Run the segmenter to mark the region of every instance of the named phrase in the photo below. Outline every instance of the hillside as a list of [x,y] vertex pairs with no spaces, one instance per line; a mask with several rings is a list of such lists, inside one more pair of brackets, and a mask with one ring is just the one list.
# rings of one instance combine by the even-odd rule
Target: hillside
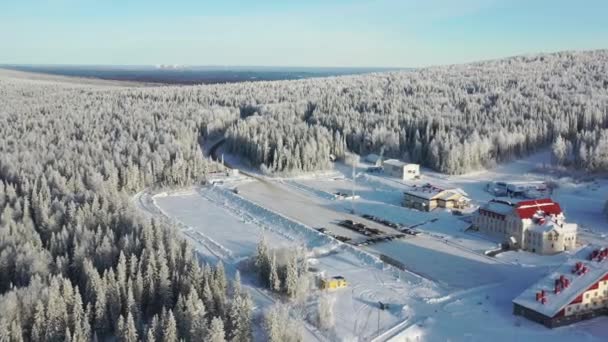
[[568,52],[400,72],[302,80],[179,87],[120,87],[0,74],[0,275],[0,333],[0,340],[86,340],[118,335],[125,339],[147,335],[161,338],[160,325],[175,338],[198,337],[204,329],[226,325],[230,337],[238,333],[245,341],[251,333],[249,299],[227,285],[222,266],[213,269],[198,262],[194,252],[177,234],[170,223],[149,220],[136,214],[129,196],[151,187],[181,187],[201,183],[218,165],[202,157],[201,144],[226,136],[226,148],[267,172],[283,173],[329,169],[329,153],[342,158],[348,150],[359,153],[374,152],[413,161],[446,173],[464,173],[523,155],[552,144],[559,160],[594,170],[605,170],[608,121],[608,51]]

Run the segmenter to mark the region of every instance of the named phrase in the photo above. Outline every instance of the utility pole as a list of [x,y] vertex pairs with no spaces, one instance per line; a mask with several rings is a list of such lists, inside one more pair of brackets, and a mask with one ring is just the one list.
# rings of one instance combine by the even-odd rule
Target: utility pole
[[[358,317],[359,316],[355,315],[355,320],[353,329],[353,333],[356,335],[357,333]],[[356,312],[354,305],[354,289],[352,289],[351,292],[351,301],[353,312]]]
[[377,320],[377,335],[379,335],[380,331],[379,327],[380,319],[380,313],[381,309],[379,306],[377,313],[378,313]]
[[356,159],[354,156],[352,159],[352,182],[351,201],[351,213],[354,214],[355,214],[354,204],[355,198],[355,193],[356,173],[356,169],[355,165],[356,163]]
[[360,158],[362,154],[362,144],[363,143],[359,144],[359,155],[354,154],[354,155],[352,159],[352,187],[351,196],[352,194],[351,203],[351,213],[355,215],[355,203],[354,205],[355,197],[356,176],[356,165],[359,157]]

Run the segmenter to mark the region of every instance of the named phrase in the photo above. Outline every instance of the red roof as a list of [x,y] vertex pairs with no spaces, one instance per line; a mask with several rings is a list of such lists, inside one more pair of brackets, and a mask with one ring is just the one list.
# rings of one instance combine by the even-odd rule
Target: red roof
[[532,218],[537,211],[542,211],[546,214],[551,214],[558,215],[562,213],[562,210],[559,204],[555,202],[548,198],[544,198],[546,199],[541,199],[525,201],[518,202],[516,206],[516,211],[521,219],[528,219]]

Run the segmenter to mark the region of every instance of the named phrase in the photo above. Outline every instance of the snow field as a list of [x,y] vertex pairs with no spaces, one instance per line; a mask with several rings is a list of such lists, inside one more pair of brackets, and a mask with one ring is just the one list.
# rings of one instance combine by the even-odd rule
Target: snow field
[[[439,295],[437,287],[432,283],[411,273],[401,272],[391,267],[387,268],[375,257],[349,245],[340,243],[309,227],[266,209],[239,196],[224,188],[216,186],[199,188],[188,192],[181,192],[176,194],[155,196],[153,201],[167,215],[187,226],[183,233],[212,250],[225,249],[230,253],[217,253],[216,257],[226,262],[236,262],[239,258],[252,255],[259,240],[258,233],[261,227],[273,227],[263,229],[266,241],[274,248],[291,243],[305,244],[312,249],[316,262],[315,267],[327,276],[343,275],[349,281],[349,287],[329,293],[335,300],[334,310],[336,317],[334,331],[324,333],[334,337],[339,336],[341,340],[367,340],[402,321],[404,317],[402,310],[410,298],[427,298]],[[378,301],[391,304],[391,310],[378,312]],[[318,289],[312,300],[322,292]],[[222,230],[209,228],[223,226]]]
[[218,258],[228,262],[237,260],[252,254],[263,235],[271,246],[286,246],[290,240],[277,234],[268,234],[266,230],[256,225],[244,218],[231,215],[228,208],[216,205],[211,201],[218,200],[212,191],[204,191],[203,194],[208,197],[202,197],[200,192],[194,191],[154,197],[154,201],[166,216],[173,218],[184,226],[183,233],[187,236],[203,245]]

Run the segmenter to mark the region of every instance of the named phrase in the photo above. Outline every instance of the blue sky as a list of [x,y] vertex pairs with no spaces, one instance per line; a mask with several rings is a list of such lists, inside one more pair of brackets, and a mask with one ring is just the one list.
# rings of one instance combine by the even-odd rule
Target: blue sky
[[409,67],[457,63],[539,52],[608,48],[608,1],[598,0],[316,0],[297,1],[287,0],[177,0],[171,1],[143,0],[0,0],[0,64],[104,64],[137,65],[170,64],[207,65],[320,66],[376,66]]

